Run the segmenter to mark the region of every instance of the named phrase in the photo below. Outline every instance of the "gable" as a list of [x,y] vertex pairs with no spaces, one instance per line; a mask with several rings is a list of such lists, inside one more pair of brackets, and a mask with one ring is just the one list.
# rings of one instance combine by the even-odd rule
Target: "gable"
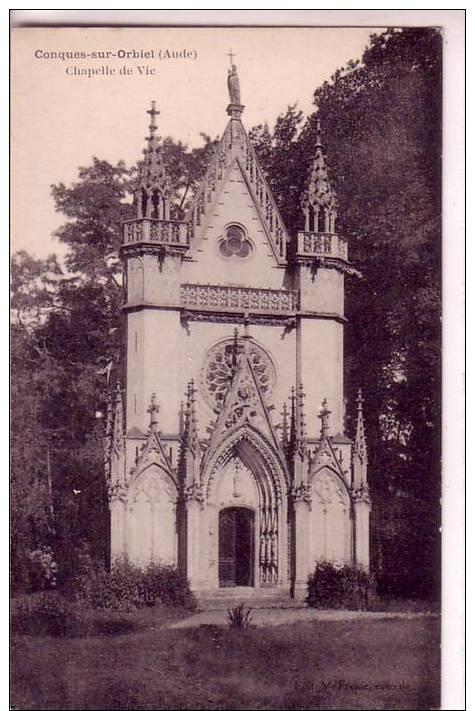
[[262,393],[248,356],[246,344],[244,354],[239,356],[237,367],[232,383],[227,395],[224,408],[219,415],[211,434],[208,450],[206,454],[205,461],[209,460],[220,444],[228,435],[232,431],[237,431],[241,426],[249,425],[264,436],[267,442],[271,443],[277,453],[280,453],[280,445],[269,414],[269,410]]
[[[205,176],[197,192],[187,217],[190,227],[191,246],[190,251],[192,258],[200,263],[206,277],[212,262],[214,274],[213,283],[216,283],[216,268],[234,274],[236,282],[243,284],[241,277],[250,271],[257,273],[265,268],[268,280],[272,268],[286,265],[286,252],[288,236],[281,216],[251,143],[240,120],[231,119],[211,161]],[[235,223],[242,227],[253,248],[252,254],[240,264],[236,257],[225,261],[219,251],[219,240],[223,238],[227,226]],[[254,284],[256,280],[248,277],[248,281]]]
[[[200,236],[192,246],[191,252],[195,262],[187,265],[189,271],[194,273],[189,279],[203,283],[280,288],[282,284],[282,273],[280,269],[260,215],[238,159],[234,159],[217,193],[215,202],[207,217]],[[240,234],[243,247],[242,256],[226,249],[234,232]]]

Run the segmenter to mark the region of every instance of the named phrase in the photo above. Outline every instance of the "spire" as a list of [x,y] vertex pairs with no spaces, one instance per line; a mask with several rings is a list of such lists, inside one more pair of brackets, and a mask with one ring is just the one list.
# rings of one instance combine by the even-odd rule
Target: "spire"
[[305,222],[305,231],[317,233],[334,233],[337,213],[337,203],[336,196],[331,186],[328,175],[322,139],[322,133],[320,121],[317,117],[315,153],[310,167],[307,188],[303,195],[301,204]]
[[197,424],[195,404],[195,397],[196,391],[194,387],[194,382],[192,379],[187,386],[185,417],[184,438],[186,446],[193,451],[195,450],[198,442]]
[[361,388],[359,388],[357,398],[357,417],[354,447],[354,453],[359,457],[362,462],[367,460],[367,456],[366,438],[365,434],[363,412],[363,401]]
[[331,411],[327,407],[327,401],[325,397],[322,403],[322,409],[320,410],[319,417],[321,420],[321,439],[322,439],[328,436],[329,424],[329,418]]
[[322,138],[321,123],[319,118],[317,118],[316,137],[316,141],[315,148],[323,148],[322,142]]
[[239,353],[238,330],[239,329],[235,328],[233,333],[232,356],[232,360],[231,364],[232,374],[233,378],[237,370]]
[[139,219],[144,217],[165,220],[170,220],[169,208],[170,190],[170,183],[162,161],[162,154],[158,136],[156,133],[157,129],[156,118],[160,113],[156,106],[156,101],[151,101],[151,107],[147,112],[150,116],[149,134],[146,138],[147,146],[144,150],[144,159],[140,167],[138,186],[135,195],[137,214]]
[[304,441],[306,435],[305,428],[305,419],[303,403],[305,396],[302,383],[300,382],[297,390],[296,401],[296,425],[297,437],[300,444]]
[[245,107],[241,103],[241,99],[239,78],[236,65],[234,63],[234,54],[231,49],[228,55],[230,58],[230,68],[228,71],[228,77],[227,82],[230,102],[227,108],[227,112],[230,117],[235,119],[239,119]]
[[305,397],[302,384],[300,383],[296,391],[294,387],[291,388],[291,409],[290,424],[289,447],[291,451],[295,451],[301,448],[304,442],[306,436],[305,427],[305,420],[303,408],[303,401]]
[[150,418],[149,429],[152,431],[157,431],[158,427],[158,413],[160,408],[156,401],[156,396],[154,392],[151,397],[151,402],[146,411],[150,414]]
[[124,426],[123,417],[123,410],[122,389],[119,381],[117,381],[114,397],[114,423],[112,437],[112,448],[117,458],[119,456],[123,447]]
[[282,421],[281,430],[282,432],[281,441],[284,451],[288,451],[287,450],[289,443],[289,428],[288,411],[287,404],[285,401],[283,405],[282,416]]

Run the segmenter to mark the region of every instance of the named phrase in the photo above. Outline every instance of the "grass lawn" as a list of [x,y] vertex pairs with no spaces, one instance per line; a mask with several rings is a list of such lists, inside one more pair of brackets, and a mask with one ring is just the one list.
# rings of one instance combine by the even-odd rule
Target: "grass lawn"
[[256,628],[243,632],[213,627],[173,630],[160,627],[166,618],[178,618],[181,613],[160,610],[137,613],[142,630],[118,636],[67,639],[61,638],[17,636],[13,637],[11,702],[14,709],[431,709],[439,707],[439,618],[421,617],[413,619],[359,620],[345,622],[315,621],[269,628]]

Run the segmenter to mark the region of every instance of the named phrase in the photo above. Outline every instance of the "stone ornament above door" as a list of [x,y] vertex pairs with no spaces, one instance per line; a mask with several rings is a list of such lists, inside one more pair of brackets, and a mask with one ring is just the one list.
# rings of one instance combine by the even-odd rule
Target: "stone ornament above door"
[[[239,339],[236,344],[234,338],[229,338],[214,345],[207,353],[201,375],[201,387],[204,398],[213,410],[218,413],[223,409],[226,397],[233,378],[236,357],[238,358],[242,355],[244,348],[243,344]],[[261,391],[267,400],[270,396],[276,381],[276,372],[270,357],[262,347],[251,340],[248,345],[248,355],[251,367]]]

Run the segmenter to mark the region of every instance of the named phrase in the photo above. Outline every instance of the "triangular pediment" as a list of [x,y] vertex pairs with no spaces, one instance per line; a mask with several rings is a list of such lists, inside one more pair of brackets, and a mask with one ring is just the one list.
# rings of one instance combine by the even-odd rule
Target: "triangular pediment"
[[316,450],[315,455],[312,459],[310,465],[310,476],[311,476],[323,467],[328,467],[332,469],[342,477],[345,477],[329,437],[325,435],[322,438]]
[[141,452],[136,465],[132,472],[132,478],[135,479],[147,468],[152,464],[155,464],[168,473],[173,480],[175,480],[175,476],[168,457],[163,446],[158,432],[154,430],[150,430],[148,434],[147,441]]
[[239,357],[236,371],[223,408],[212,430],[208,451],[206,456],[209,457],[219,444],[231,431],[248,424],[258,431],[272,444],[276,451],[280,453],[280,445],[270,416],[269,409],[252,368],[251,362],[245,349]]
[[282,265],[286,265],[286,250],[289,239],[284,223],[263,171],[259,164],[255,151],[240,120],[231,118],[211,160],[206,173],[197,191],[187,217],[190,227],[192,253],[201,250],[203,241],[207,237],[212,219],[225,204],[231,183],[236,181],[239,173],[241,187],[245,188],[247,203],[252,209],[252,219],[257,221],[267,243],[269,251],[275,263]]

